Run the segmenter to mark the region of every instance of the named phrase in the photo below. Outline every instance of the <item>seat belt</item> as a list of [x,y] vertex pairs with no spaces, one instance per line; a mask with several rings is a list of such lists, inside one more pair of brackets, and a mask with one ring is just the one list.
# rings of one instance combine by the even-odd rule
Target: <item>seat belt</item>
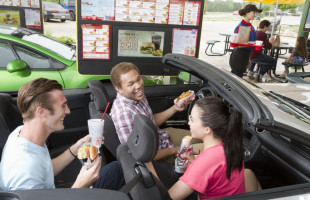
[[135,177],[130,180],[127,184],[122,187],[119,191],[128,194],[136,184],[140,181],[144,182],[143,183],[146,188],[152,187],[155,183],[155,182],[152,175],[145,166],[145,165],[140,162],[137,162],[134,168],[136,173]]
[[124,193],[129,194],[129,193],[134,186],[141,180],[141,176],[137,174],[134,178],[130,180],[127,184],[122,187],[119,191]]

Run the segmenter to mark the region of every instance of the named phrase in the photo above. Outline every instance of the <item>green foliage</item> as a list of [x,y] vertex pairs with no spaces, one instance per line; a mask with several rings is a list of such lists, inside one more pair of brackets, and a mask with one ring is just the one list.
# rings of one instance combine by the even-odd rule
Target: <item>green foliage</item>
[[237,3],[232,0],[218,1],[212,1],[206,0],[205,2],[205,6],[204,11],[207,12],[232,12],[236,10],[238,10],[242,8],[242,3]]
[[49,31],[48,31],[44,34],[47,36],[55,39],[66,44],[75,44],[76,42],[74,39],[68,36],[58,36],[60,37],[53,36],[51,32]]
[[283,11],[297,8],[299,6],[296,4],[279,4],[278,6],[278,10],[279,9]]

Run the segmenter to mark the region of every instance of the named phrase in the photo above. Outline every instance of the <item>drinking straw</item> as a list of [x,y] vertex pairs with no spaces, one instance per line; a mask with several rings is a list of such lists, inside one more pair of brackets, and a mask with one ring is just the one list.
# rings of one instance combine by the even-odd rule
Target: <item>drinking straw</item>
[[109,101],[105,109],[105,110],[101,119],[101,122],[103,120],[107,110],[110,104],[110,103]]

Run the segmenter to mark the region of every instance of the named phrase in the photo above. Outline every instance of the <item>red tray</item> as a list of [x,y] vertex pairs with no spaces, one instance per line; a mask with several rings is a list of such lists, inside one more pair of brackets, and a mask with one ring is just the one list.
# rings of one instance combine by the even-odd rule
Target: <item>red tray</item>
[[249,43],[234,43],[230,42],[231,47],[243,46],[248,47],[255,47],[253,48],[257,51],[262,50],[260,49],[264,46],[262,45],[257,45]]

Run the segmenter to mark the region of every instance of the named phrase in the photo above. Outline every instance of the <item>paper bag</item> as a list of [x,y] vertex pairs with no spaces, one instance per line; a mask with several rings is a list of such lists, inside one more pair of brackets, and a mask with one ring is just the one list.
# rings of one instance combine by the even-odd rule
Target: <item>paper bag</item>
[[238,36],[237,39],[237,43],[248,43],[250,34],[251,28],[250,26],[239,26]]
[[271,38],[270,44],[271,42],[272,46],[277,47],[281,46],[280,45],[280,36],[278,35],[274,38],[275,37]]

